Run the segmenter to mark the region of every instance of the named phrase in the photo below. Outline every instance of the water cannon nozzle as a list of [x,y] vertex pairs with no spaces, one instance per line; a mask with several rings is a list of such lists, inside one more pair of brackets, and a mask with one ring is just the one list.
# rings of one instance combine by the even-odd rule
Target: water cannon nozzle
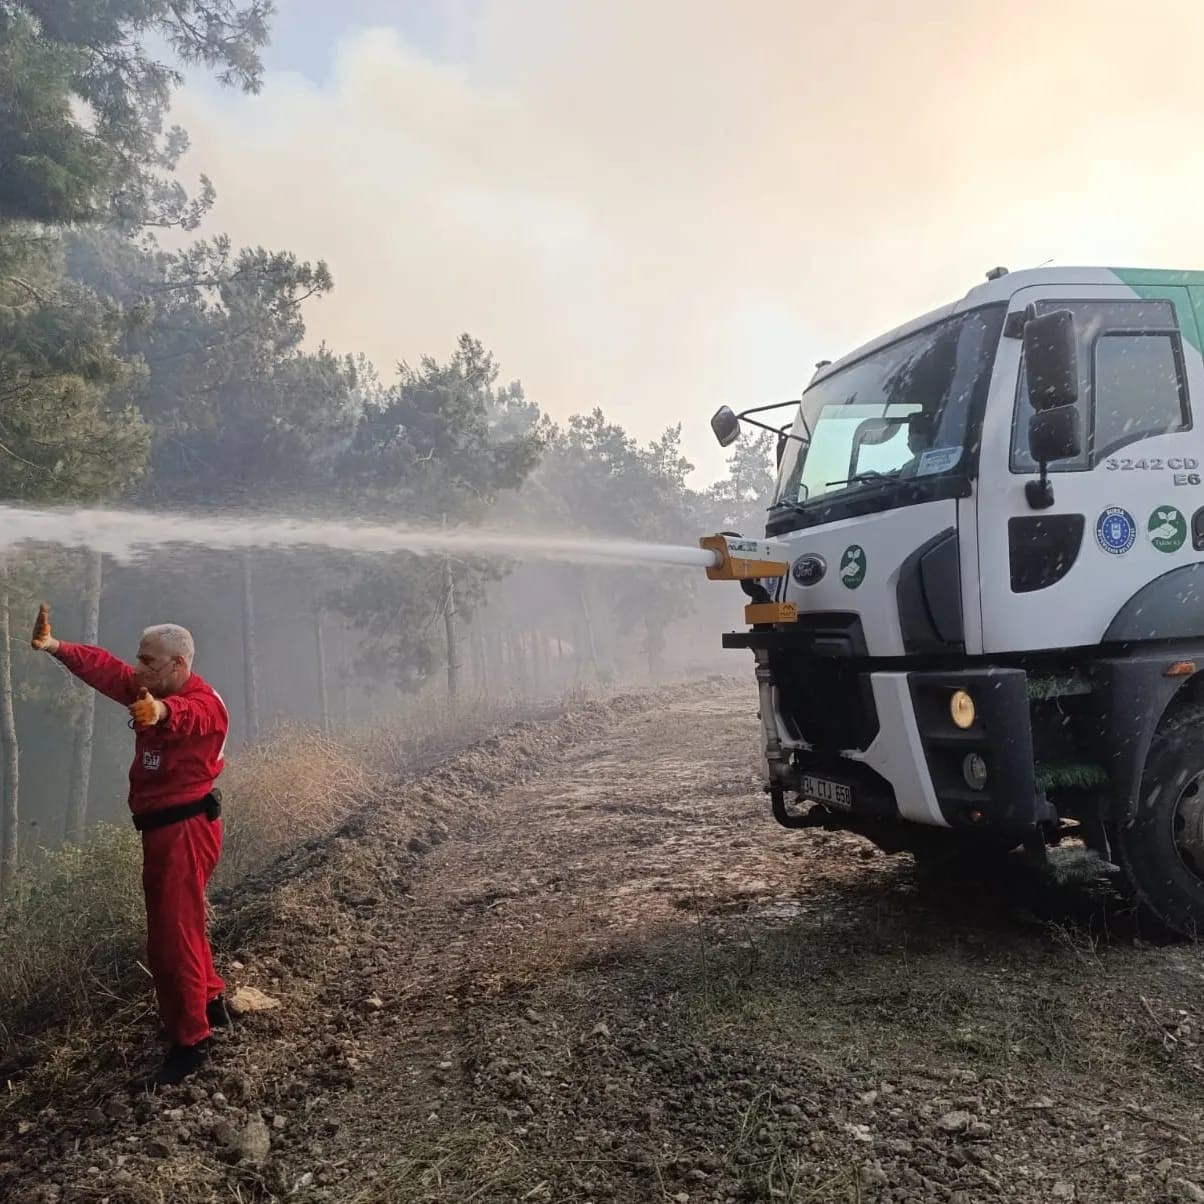
[[719,534],[700,538],[700,547],[714,554],[714,563],[706,569],[708,580],[746,580],[784,577],[788,571],[788,562],[781,558],[782,548],[770,541]]

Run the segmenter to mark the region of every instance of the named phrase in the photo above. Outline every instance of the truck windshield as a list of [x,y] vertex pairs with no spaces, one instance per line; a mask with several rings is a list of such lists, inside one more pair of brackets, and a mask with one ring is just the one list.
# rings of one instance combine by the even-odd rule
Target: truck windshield
[[957,315],[873,352],[806,389],[792,433],[802,438],[788,440],[781,461],[775,507],[797,507],[839,494],[897,488],[900,481],[964,472],[976,451],[982,411],[1007,306],[999,305]]

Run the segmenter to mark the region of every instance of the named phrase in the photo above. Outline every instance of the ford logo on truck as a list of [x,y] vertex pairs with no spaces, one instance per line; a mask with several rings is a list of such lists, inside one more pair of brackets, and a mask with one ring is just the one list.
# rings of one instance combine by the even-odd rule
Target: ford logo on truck
[[812,586],[818,583],[825,575],[827,566],[823,557],[816,554],[807,554],[794,561],[792,568],[792,575],[796,582],[803,586]]

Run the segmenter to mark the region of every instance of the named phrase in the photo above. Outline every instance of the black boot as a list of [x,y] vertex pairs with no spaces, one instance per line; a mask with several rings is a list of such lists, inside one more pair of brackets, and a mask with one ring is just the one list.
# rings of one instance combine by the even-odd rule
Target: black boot
[[206,1010],[207,1020],[211,1028],[220,1028],[232,1026],[232,1017],[227,1007],[224,994],[208,1002]]
[[210,1053],[211,1041],[207,1038],[194,1045],[174,1045],[169,1049],[159,1070],[148,1084],[149,1089],[179,1084],[186,1078],[202,1068],[206,1063]]

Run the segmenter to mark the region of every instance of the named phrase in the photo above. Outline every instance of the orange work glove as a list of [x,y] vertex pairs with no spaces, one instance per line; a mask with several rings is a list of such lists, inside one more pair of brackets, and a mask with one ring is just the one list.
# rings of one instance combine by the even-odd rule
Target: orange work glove
[[149,728],[157,725],[167,717],[167,709],[165,705],[150,694],[145,687],[140,690],[138,698],[128,709],[136,728]]
[[52,640],[52,635],[48,604],[42,603],[39,608],[38,614],[35,623],[31,640],[31,647],[35,650],[45,650]]

